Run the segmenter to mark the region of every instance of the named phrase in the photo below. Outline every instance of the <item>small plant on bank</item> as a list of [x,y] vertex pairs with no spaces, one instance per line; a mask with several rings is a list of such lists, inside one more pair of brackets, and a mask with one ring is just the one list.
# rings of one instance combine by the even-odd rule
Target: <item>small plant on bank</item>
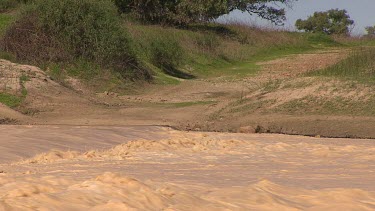
[[0,103],[1,103],[11,108],[15,108],[19,106],[21,104],[22,100],[21,98],[15,95],[14,95],[7,93],[0,93]]

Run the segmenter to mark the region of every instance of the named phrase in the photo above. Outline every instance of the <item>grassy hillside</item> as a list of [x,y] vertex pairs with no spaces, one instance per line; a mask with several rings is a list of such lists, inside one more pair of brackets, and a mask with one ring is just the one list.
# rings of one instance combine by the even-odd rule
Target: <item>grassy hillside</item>
[[[123,46],[130,51],[129,55],[133,55],[137,58],[136,69],[146,69],[153,75],[151,83],[164,84],[177,84],[182,79],[190,79],[223,76],[229,76],[233,77],[254,74],[259,70],[257,62],[271,59],[294,53],[300,53],[313,50],[342,45],[329,36],[270,30],[236,23],[223,25],[214,23],[193,25],[183,28],[166,27],[155,25],[145,25],[124,19],[121,24],[124,31],[129,33],[129,47]],[[56,38],[48,41],[53,46],[44,46],[39,43],[29,46],[31,56],[24,56],[14,55],[14,52],[0,52],[1,57],[7,59],[16,57],[17,62],[35,64],[43,68],[57,81],[64,83],[67,77],[73,77],[80,78],[95,90],[100,91],[118,91],[131,88],[135,84],[143,83],[142,80],[126,80],[126,75],[116,70],[117,66],[114,61],[105,62],[109,59],[96,56],[106,54],[102,49],[87,56],[74,55],[70,52],[88,52],[83,49],[65,49],[61,46],[68,46],[68,44],[54,44]],[[4,36],[6,31],[11,32],[8,38],[17,35],[14,30],[15,13],[21,8],[17,8],[0,14],[0,36]],[[63,58],[53,59],[44,55],[56,55],[62,56],[69,55]],[[48,7],[42,7],[43,15],[49,12]],[[51,20],[43,20],[45,25],[52,24]],[[25,20],[19,19],[16,23],[26,24]],[[16,37],[13,41],[18,42],[23,40]],[[19,43],[19,47],[30,43]],[[34,58],[36,54],[43,57]],[[68,59],[70,53],[74,58]],[[44,49],[50,49],[43,54]],[[45,34],[38,32],[41,37]],[[26,21],[33,19],[26,17]],[[76,26],[87,27],[81,24]],[[76,39],[74,42],[81,43]],[[56,45],[59,48],[53,49]],[[73,38],[78,37],[73,34]],[[21,53],[26,52],[22,49]],[[102,62],[97,63],[98,59]],[[107,15],[111,18],[117,18]]]
[[[134,115],[132,108],[144,116],[167,119],[185,129],[195,128],[196,121],[201,121],[201,126],[210,130],[223,129],[236,132],[236,127],[258,122],[254,115],[267,122],[277,121],[284,126],[278,115],[287,115],[293,117],[310,115],[339,116],[360,116],[373,117],[375,113],[372,108],[375,103],[374,87],[372,83],[375,79],[374,40],[355,37],[336,37],[319,34],[280,31],[243,24],[235,23],[224,24],[212,23],[187,25],[176,27],[161,25],[142,24],[124,15],[120,16],[112,3],[108,0],[67,0],[56,5],[50,0],[39,0],[53,3],[48,5],[30,6],[0,13],[0,38],[1,46],[0,57],[19,63],[30,64],[41,67],[52,79],[65,86],[81,92],[108,106],[129,106],[130,110],[124,108],[122,115]],[[21,111],[24,105],[26,112],[35,107],[27,106],[34,101],[36,90],[24,86],[18,93],[0,90],[0,102]],[[68,14],[59,6],[70,8]],[[185,108],[192,113],[181,112],[180,108]],[[84,12],[88,4],[91,11]],[[191,118],[191,122],[186,121],[185,117]],[[145,77],[131,77],[138,74]],[[75,8],[80,5],[81,12]],[[52,10],[57,5],[59,10]],[[178,112],[181,116],[175,117]],[[40,110],[46,110],[43,106]]]
[[375,82],[375,47],[362,47],[353,49],[348,57],[342,61],[334,65],[319,71],[315,72],[308,74],[312,76],[317,76],[332,77],[339,78],[347,80],[355,80],[360,82],[373,83]]
[[[339,47],[341,45],[328,36],[320,35],[308,35],[299,33],[291,32],[269,30],[251,26],[236,24],[229,24],[225,25],[217,24],[213,24],[192,26],[186,29],[180,29],[151,25],[143,25],[126,22],[125,26],[130,32],[137,53],[142,60],[151,67],[155,74],[158,83],[174,83],[167,75],[185,79],[224,76],[243,76],[249,74],[255,74],[259,69],[256,64],[258,62],[272,59],[290,54],[298,53],[335,46]],[[158,60],[164,60],[173,61],[174,67],[168,67],[158,64]],[[175,58],[174,55],[180,55]]]

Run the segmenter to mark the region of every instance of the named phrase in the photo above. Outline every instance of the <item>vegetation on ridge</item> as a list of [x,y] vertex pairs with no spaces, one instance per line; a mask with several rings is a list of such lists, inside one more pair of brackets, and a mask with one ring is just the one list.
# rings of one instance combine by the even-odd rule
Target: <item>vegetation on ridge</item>
[[287,5],[295,0],[255,0],[182,0],[181,1],[167,0],[113,0],[121,12],[126,14],[130,14],[134,17],[143,22],[148,23],[172,25],[183,25],[185,26],[192,23],[205,22],[215,19],[222,15],[227,14],[235,10],[238,10],[252,14],[256,14],[261,17],[277,24],[282,24],[285,19],[285,10],[282,8],[276,7],[269,2],[275,3],[279,3],[282,5]]
[[[163,84],[179,84],[180,78],[185,79],[226,75],[241,76],[256,73],[259,69],[255,63],[293,53],[301,53],[308,50],[319,49],[326,47],[341,46],[333,37],[318,33],[314,34],[291,32],[256,27],[237,23],[220,24],[205,21],[211,20],[217,16],[206,11],[209,6],[217,7],[218,14],[224,14],[236,8],[252,13],[259,13],[260,16],[277,22],[282,20],[284,16],[284,10],[273,10],[271,5],[265,3],[269,1],[241,1],[242,4],[237,1],[197,1],[197,13],[190,14],[192,19],[180,22],[171,20],[157,20],[156,16],[152,15],[154,11],[164,10],[168,7],[190,9],[181,6],[189,0],[173,4],[156,0],[151,1],[142,9],[148,9],[147,13],[141,14],[152,16],[157,21],[148,21],[134,15],[138,10],[128,6],[138,2],[140,6],[147,3],[140,0],[84,0],[80,1],[68,0],[55,1],[51,0],[26,0],[30,2],[23,9],[17,8],[17,13],[0,13],[0,38],[3,31],[0,56],[8,59],[13,58],[20,62],[36,64],[48,71],[52,78],[63,83],[67,76],[81,78],[97,91],[124,89],[131,80],[139,82],[144,81],[152,81]],[[285,0],[279,0],[284,6],[293,1]],[[184,12],[179,12],[178,18],[184,18]],[[14,0],[16,5],[20,5],[19,0]],[[167,14],[162,18],[170,18]],[[262,5],[269,5],[265,7],[257,7]],[[119,14],[119,9],[124,14]]]
[[375,82],[375,48],[371,47],[363,48],[353,50],[347,58],[336,64],[327,68],[318,71],[312,72],[308,75],[315,76],[324,76],[341,78],[355,80],[363,82]]
[[125,29],[122,27],[120,18],[117,13],[117,9],[110,0],[84,0],[80,1],[70,0],[57,1],[45,0],[40,0],[26,8],[19,19],[7,30],[3,39],[2,44],[5,51],[13,53],[18,59],[39,65],[48,62],[67,63],[71,63],[78,59],[81,59],[96,63],[103,68],[112,68],[125,78],[130,79],[150,79],[150,73],[141,66],[134,53],[131,46],[131,42]]
[[348,15],[346,10],[332,9],[325,12],[316,12],[306,20],[298,19],[295,25],[298,30],[303,30],[307,32],[320,33],[324,33],[329,35],[333,34],[344,35],[349,35],[350,31],[350,27],[354,24],[354,21],[350,19],[350,16]]

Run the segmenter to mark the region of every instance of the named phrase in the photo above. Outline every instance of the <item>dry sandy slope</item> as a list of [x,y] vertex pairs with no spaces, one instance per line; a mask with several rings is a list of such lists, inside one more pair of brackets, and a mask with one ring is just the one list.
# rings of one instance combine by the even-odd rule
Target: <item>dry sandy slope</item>
[[24,122],[29,121],[30,121],[30,118],[29,118],[14,110],[9,108],[6,106],[0,103],[0,122],[5,123],[17,123],[17,120],[20,120]]
[[[14,159],[1,158],[0,171],[0,209],[11,210],[81,210],[85,209],[102,210],[264,210],[375,210],[375,165],[373,161],[375,157],[375,148],[372,140],[326,139],[276,135],[181,132],[159,127],[117,127],[21,126],[5,126],[2,132],[0,153],[18,152]],[[29,148],[36,152],[35,156],[30,156]],[[57,144],[52,140],[57,137],[61,140]],[[18,159],[22,154],[25,159]]]
[[[30,80],[23,83],[28,92],[26,100],[19,110],[29,116],[23,115],[15,112],[10,116],[9,109],[0,109],[0,119],[8,115],[19,123],[45,125],[167,125],[176,127],[183,130],[224,131],[238,132],[243,127],[255,128],[261,125],[265,132],[310,135],[314,136],[375,138],[375,117],[371,108],[362,109],[361,105],[372,105],[375,101],[374,88],[363,85],[357,85],[353,88],[351,82],[345,83],[328,79],[322,80],[318,78],[304,77],[303,73],[332,65],[347,55],[348,51],[344,49],[323,51],[289,56],[283,58],[261,63],[263,69],[258,75],[241,78],[227,77],[187,80],[178,85],[151,85],[138,95],[119,96],[114,93],[91,93],[89,89],[77,80],[69,78],[63,86],[54,81],[38,68],[30,66],[16,64],[0,59],[0,84],[5,83],[9,89],[20,92],[20,77],[25,74],[29,76]],[[347,108],[339,103],[336,107],[342,111],[321,111],[322,107],[308,104],[303,108],[298,107],[299,103],[310,99],[310,103],[322,104],[333,100],[333,104],[340,100],[353,106]]]

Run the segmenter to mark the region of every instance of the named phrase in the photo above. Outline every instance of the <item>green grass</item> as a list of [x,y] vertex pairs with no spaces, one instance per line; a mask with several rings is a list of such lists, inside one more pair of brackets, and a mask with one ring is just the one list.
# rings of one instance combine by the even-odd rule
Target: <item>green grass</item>
[[154,80],[154,81],[156,84],[167,85],[177,85],[181,83],[181,81],[179,79],[164,73],[164,72],[159,71],[155,71]]
[[20,78],[20,84],[22,88],[21,90],[22,98],[22,102],[25,99],[28,93],[27,88],[26,90],[25,83],[28,81],[30,81],[30,77],[28,75],[24,75],[24,73]]
[[10,94],[6,93],[0,93],[0,103],[1,103],[11,108],[15,108],[19,106],[22,102],[22,98],[15,95]]
[[[178,46],[179,50],[179,55],[182,55],[182,59],[179,65],[173,65],[181,74],[171,76],[178,77],[184,74],[201,78],[225,76],[236,76],[240,77],[256,74],[261,68],[255,63],[282,57],[291,54],[297,54],[332,46],[339,46],[332,38],[326,36],[308,35],[299,33],[289,32],[274,32],[246,26],[220,26],[227,29],[230,33],[223,34],[215,31],[200,27],[193,30],[156,26],[148,26],[128,23],[124,25],[130,32],[137,53],[145,63],[161,67],[155,61],[152,46],[156,39],[163,43],[170,43]],[[169,77],[165,77],[159,72],[152,68],[156,75],[159,84],[170,84]],[[161,47],[161,50],[170,48],[166,45]]]
[[304,36],[304,37],[311,45],[321,47],[336,47],[343,46],[343,44],[338,42],[328,35],[320,33],[306,33],[302,35]]
[[350,42],[350,45],[355,47],[362,46],[375,46],[375,39],[373,38],[366,38],[361,40],[360,40],[352,42],[351,44]]
[[276,101],[277,100],[266,100],[244,99],[239,99],[237,100],[232,102],[225,107],[219,110],[212,113],[211,113],[209,117],[210,121],[216,121],[221,118],[228,115],[233,116],[238,116],[248,115],[256,113],[267,113],[268,111],[266,108],[273,105]]
[[7,106],[11,108],[16,108],[20,106],[27,96],[28,92],[24,84],[28,81],[30,81],[30,77],[26,75],[22,75],[19,79],[20,79],[20,83],[22,90],[21,88],[21,93],[16,95],[17,94],[13,94],[1,92],[0,95],[0,103],[2,103]]
[[262,91],[265,93],[269,93],[275,91],[280,88],[280,87],[282,83],[282,81],[278,79],[274,80],[271,80],[265,84],[264,83]]
[[94,63],[83,59],[76,59],[74,63],[70,64],[52,63],[46,64],[43,68],[47,72],[51,79],[67,87],[71,86],[65,81],[70,77],[74,78],[79,79],[84,86],[88,87],[97,92],[101,92],[108,91],[115,92],[119,94],[129,94],[136,89],[134,88],[139,84],[129,82],[129,81],[123,79],[123,76],[115,70],[105,69]]
[[0,36],[1,38],[4,34],[7,28],[12,22],[14,19],[13,15],[6,13],[0,13]]
[[313,47],[308,45],[298,46],[290,46],[292,47],[285,46],[266,48],[262,48],[254,50],[253,54],[245,61],[228,61],[221,58],[212,59],[210,63],[199,63],[199,60],[195,63],[192,62],[190,67],[192,67],[192,72],[200,77],[212,77],[227,76],[242,77],[257,74],[261,67],[257,63],[283,57],[294,54],[299,54],[319,50],[320,48]]
[[192,72],[199,77],[204,78],[212,77],[227,76],[241,76],[245,75],[256,74],[259,69],[259,68],[255,63],[250,61],[242,62],[230,62],[223,60],[217,59],[212,61],[210,64],[200,63],[192,63],[189,67]]
[[[249,26],[237,25],[204,24],[183,29],[153,25],[144,25],[134,22],[128,22],[124,19],[121,26],[129,32],[129,49],[132,49],[140,64],[138,68],[151,70],[155,84],[166,85],[176,85],[185,80],[197,78],[226,77],[242,77],[256,75],[262,68],[256,63],[283,57],[288,55],[304,53],[329,47],[339,47],[344,46],[327,35],[276,31],[272,31]],[[54,63],[46,65],[52,78],[59,82],[63,83],[68,76],[80,79],[97,91],[113,91],[131,87],[132,81],[124,81],[118,73],[105,66],[97,64],[93,61],[87,62],[88,58],[78,60],[76,56],[74,60],[62,65]],[[0,14],[0,34],[13,20],[11,15],[5,14]],[[12,55],[0,53],[0,58],[9,58],[13,60]]]
[[361,82],[371,82],[371,83],[375,82],[375,48],[371,47],[362,48],[353,50],[347,58],[338,63],[334,65],[321,70],[312,72],[307,74],[309,76],[321,76],[339,78],[347,80],[355,80]]
[[20,77],[20,81],[22,84],[28,81],[30,81],[30,77],[28,75],[24,75],[24,74]]
[[14,55],[3,51],[0,49],[0,59],[2,59],[7,60],[12,62],[16,62],[16,59]]

